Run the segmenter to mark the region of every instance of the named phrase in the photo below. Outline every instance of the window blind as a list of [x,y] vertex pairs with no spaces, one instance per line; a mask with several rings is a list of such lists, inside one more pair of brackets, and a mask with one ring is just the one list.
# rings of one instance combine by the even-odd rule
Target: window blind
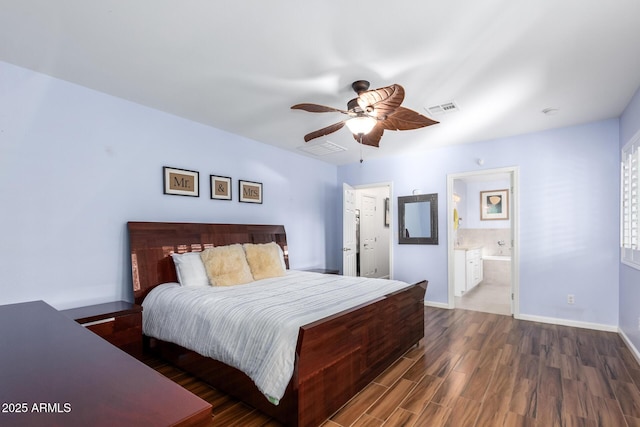
[[640,207],[640,131],[623,147],[621,154],[621,187],[620,212],[621,216],[620,229],[621,262],[635,268],[640,269],[640,223],[639,219]]

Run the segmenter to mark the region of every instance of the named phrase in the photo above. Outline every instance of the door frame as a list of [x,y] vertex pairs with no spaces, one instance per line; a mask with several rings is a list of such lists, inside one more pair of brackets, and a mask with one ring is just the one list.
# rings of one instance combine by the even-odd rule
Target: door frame
[[[393,186],[393,182],[378,182],[380,183],[375,183],[359,185],[352,185],[347,183],[343,183],[343,188],[345,184],[351,186],[354,190],[359,191],[375,188],[387,187],[389,191],[389,221],[390,225],[389,236],[389,279],[393,280],[394,276],[394,270],[393,268],[394,264],[393,260],[394,234],[393,230],[395,230],[394,219],[395,218],[394,211],[395,203],[393,202],[394,198]],[[342,215],[344,218],[344,205]],[[344,242],[344,235],[343,240]]]
[[512,242],[511,265],[512,315],[516,319],[520,318],[519,289],[520,289],[519,276],[520,257],[519,246],[519,223],[520,219],[519,210],[519,167],[507,167],[501,168],[450,174],[447,175],[447,207],[448,281],[448,308],[451,309],[455,308],[454,290],[454,248],[455,244],[454,239],[454,226],[453,215],[454,205],[453,200],[455,180],[478,176],[500,174],[508,174],[510,177],[510,184],[511,190],[509,207],[511,220],[511,234]]

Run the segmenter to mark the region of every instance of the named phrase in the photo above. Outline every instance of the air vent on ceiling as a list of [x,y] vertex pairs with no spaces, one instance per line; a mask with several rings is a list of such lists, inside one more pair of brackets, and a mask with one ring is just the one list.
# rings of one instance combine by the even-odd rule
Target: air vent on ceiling
[[428,112],[433,115],[438,115],[450,113],[459,111],[458,107],[457,106],[454,102],[448,102],[446,103],[429,107],[427,109]]
[[313,144],[309,144],[302,146],[296,147],[300,150],[306,152],[315,156],[322,156],[342,151],[346,151],[346,148],[336,144],[329,141]]

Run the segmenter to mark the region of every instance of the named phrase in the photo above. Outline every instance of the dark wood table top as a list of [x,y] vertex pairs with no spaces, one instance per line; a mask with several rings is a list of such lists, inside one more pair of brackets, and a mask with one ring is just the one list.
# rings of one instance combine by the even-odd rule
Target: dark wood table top
[[142,426],[203,425],[211,421],[211,405],[99,337],[42,301],[0,306],[0,406],[0,425],[15,426],[47,425],[74,426]]

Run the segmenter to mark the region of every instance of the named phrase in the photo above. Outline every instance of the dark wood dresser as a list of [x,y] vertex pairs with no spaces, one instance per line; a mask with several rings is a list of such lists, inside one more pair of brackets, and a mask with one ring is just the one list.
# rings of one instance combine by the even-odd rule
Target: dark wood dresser
[[0,306],[0,425],[13,426],[55,425],[68,426],[203,426],[211,422],[211,405],[96,335],[42,301]]

